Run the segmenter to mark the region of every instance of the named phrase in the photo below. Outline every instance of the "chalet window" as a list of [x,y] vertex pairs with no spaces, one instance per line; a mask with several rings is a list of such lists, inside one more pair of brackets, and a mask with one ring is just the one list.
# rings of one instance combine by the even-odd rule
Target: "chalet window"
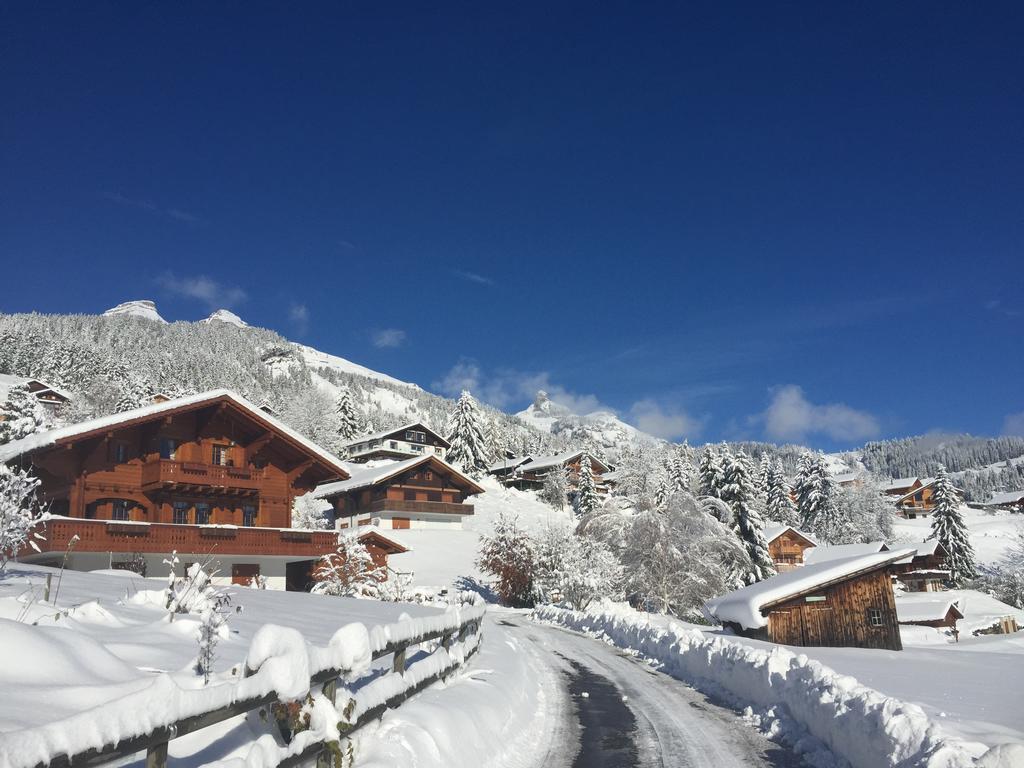
[[172,438],[162,437],[160,439],[160,458],[166,460],[174,460],[177,446],[177,441]]
[[202,525],[206,525],[210,523],[210,505],[207,503],[197,503],[195,506],[195,514],[196,524]]
[[884,626],[884,615],[882,610],[878,608],[868,608],[868,622],[870,627],[880,627]]
[[425,480],[429,480],[428,481],[433,479],[433,474],[431,470],[426,470],[423,475]]
[[111,520],[129,520],[129,506],[127,500],[121,499],[116,499],[112,501]]
[[410,446],[412,451],[415,452],[423,452],[425,448],[421,445],[414,444]]
[[216,466],[232,466],[231,455],[231,448],[227,445],[214,445],[212,448],[212,464]]
[[253,527],[256,525],[257,513],[257,507],[254,505],[243,505],[243,526],[248,527]]
[[404,490],[404,499],[407,501],[416,501],[416,492],[412,490]]
[[425,442],[425,433],[418,431],[410,430],[405,433],[406,440],[421,443]]
[[399,447],[397,441],[390,441],[388,446],[392,449],[396,449]]
[[173,502],[173,524],[189,524],[189,506],[188,502],[181,501]]
[[110,459],[116,463],[125,463],[128,459],[128,448],[127,444],[120,442],[116,442],[111,445],[110,454]]
[[439,447],[437,447],[434,449],[436,454],[440,455],[443,453],[443,449]]
[[439,502],[442,500],[441,493],[436,491],[429,491],[427,495],[429,501],[435,502]]

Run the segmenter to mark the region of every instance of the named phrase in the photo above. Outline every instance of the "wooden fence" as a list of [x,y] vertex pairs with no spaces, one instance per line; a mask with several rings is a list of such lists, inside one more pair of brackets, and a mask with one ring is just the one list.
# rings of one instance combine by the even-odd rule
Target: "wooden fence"
[[[354,671],[331,663],[314,670],[314,658],[330,658],[329,648],[311,654],[309,693],[314,694],[318,688],[340,714],[338,725],[340,738],[344,739],[432,684],[447,677],[475,653],[481,640],[480,627],[485,609],[479,596],[466,593],[460,596],[462,608],[454,612],[373,628],[369,634],[372,660],[392,657],[391,671],[385,673],[387,694],[360,711],[357,691],[354,698],[338,703],[339,683]],[[69,754],[60,754],[42,762],[10,760],[12,766],[71,768],[96,765],[146,751],[145,768],[166,768],[169,762],[168,753],[169,742],[237,716],[257,712],[266,720],[275,720],[287,746],[282,748],[278,768],[300,765],[315,758],[318,768],[341,766],[340,742],[305,738],[302,731],[291,733],[286,721],[276,717],[275,710],[282,712],[285,707],[275,707],[283,698],[274,690],[251,693],[245,683],[254,682],[261,670],[245,668],[243,680],[211,689],[234,688],[217,697],[228,701],[208,710],[190,713],[171,722],[161,723],[145,733],[127,736],[117,741]],[[407,652],[411,647],[438,641],[438,648],[425,658],[407,666]],[[380,673],[372,672],[353,682],[381,681]],[[201,694],[212,689],[181,692],[187,700],[189,694]],[[420,675],[416,668],[422,664],[429,669]],[[99,718],[103,715],[101,706],[96,712]],[[402,677],[395,685],[395,675]]]

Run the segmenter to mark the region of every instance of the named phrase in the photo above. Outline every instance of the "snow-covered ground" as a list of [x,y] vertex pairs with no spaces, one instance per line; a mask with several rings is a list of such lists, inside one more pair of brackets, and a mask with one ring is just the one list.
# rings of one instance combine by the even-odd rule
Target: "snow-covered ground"
[[[999,560],[1014,539],[1020,527],[1024,526],[1024,515],[999,510],[995,511],[982,511],[963,506],[961,510],[979,563],[992,564]],[[931,521],[928,516],[912,519],[897,518],[894,528],[898,539],[913,542],[923,541],[930,535]]]

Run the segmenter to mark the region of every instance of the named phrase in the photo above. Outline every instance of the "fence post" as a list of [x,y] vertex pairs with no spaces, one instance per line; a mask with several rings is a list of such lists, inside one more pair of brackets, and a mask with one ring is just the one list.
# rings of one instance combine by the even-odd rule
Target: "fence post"
[[396,650],[393,655],[393,672],[401,675],[404,674],[406,662],[406,648],[402,648],[401,650]]
[[45,583],[44,594],[44,602],[49,602],[51,590],[52,574],[47,574]]
[[146,768],[166,768],[168,760],[168,742],[164,742],[148,748],[145,763]]

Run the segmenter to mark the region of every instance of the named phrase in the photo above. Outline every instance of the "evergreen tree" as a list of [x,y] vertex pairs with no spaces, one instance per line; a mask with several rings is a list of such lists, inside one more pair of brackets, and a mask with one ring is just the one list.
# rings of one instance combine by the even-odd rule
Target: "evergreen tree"
[[767,501],[773,465],[771,458],[767,452],[761,455],[756,481],[755,483],[760,499]]
[[753,469],[746,454],[741,450],[734,455],[728,454],[724,455],[725,471],[724,483],[722,487],[721,499],[731,507],[733,514],[733,531],[744,544],[751,563],[750,571],[745,577],[745,582],[751,584],[774,575],[775,570],[763,532],[764,524],[757,497],[757,491],[753,478]]
[[581,458],[576,493],[576,501],[575,505],[577,514],[582,516],[591,514],[600,503],[600,498],[595,485],[590,457],[585,453]]
[[446,458],[452,464],[460,467],[469,474],[476,477],[487,467],[488,457],[479,407],[469,391],[463,391],[449,419],[449,441],[451,445]]
[[702,454],[698,466],[700,495],[716,498],[721,498],[722,487],[725,480],[724,476],[723,455],[716,446],[706,445]]
[[766,513],[768,519],[778,522],[784,525],[799,526],[801,522],[791,496],[791,491],[780,466],[776,463],[772,463],[769,468],[767,482],[767,490]]
[[950,572],[949,581],[955,587],[962,587],[964,583],[977,577],[975,556],[960,509],[960,499],[956,489],[944,468],[940,467],[932,489],[934,508],[932,515],[930,539],[936,539],[947,552],[947,566]]
[[681,448],[674,453],[669,460],[668,472],[669,486],[670,491],[683,491],[690,492],[693,478],[695,471],[686,454]]
[[349,388],[346,386],[341,388],[335,407],[336,430],[339,444],[344,445],[356,439],[360,433],[360,418],[355,408]]
[[45,413],[40,403],[27,387],[19,385],[11,388],[6,401],[0,409],[0,445],[26,437],[42,429],[45,421]]
[[804,454],[800,461],[800,472],[797,479],[797,507],[802,527],[816,537],[820,543],[834,544],[851,543],[857,540],[857,533],[848,517],[841,511],[837,502],[837,489],[828,472],[823,455]]

